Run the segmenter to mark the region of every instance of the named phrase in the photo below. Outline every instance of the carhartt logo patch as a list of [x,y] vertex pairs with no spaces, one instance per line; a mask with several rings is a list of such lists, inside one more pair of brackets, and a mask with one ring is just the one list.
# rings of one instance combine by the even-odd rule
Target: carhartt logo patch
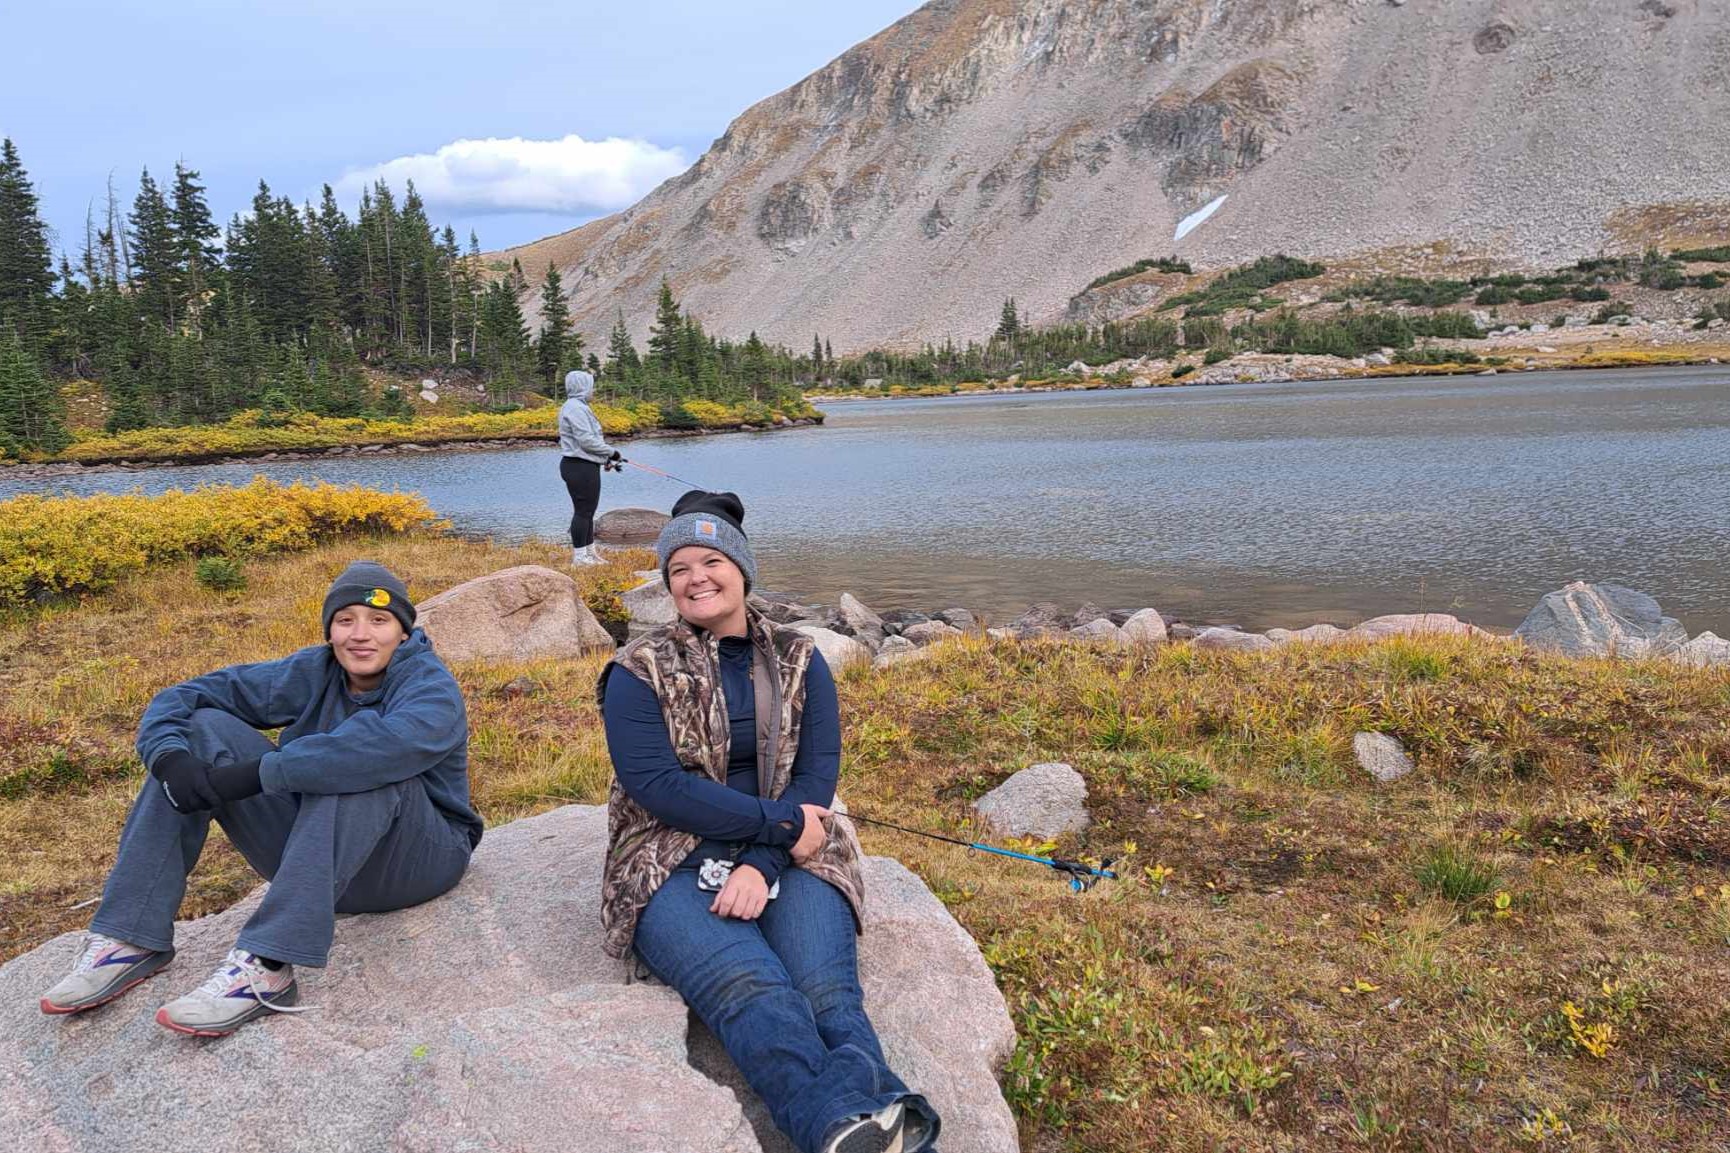
[[695,524],[695,534],[701,537],[716,538],[718,530],[715,522],[708,520],[697,520]]
[[392,602],[390,592],[381,588],[374,588],[366,599],[366,603],[374,607],[383,608],[388,607]]

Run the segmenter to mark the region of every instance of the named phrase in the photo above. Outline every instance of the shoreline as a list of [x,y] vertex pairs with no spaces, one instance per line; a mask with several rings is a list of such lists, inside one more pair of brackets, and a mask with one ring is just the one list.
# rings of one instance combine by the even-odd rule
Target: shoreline
[[[451,452],[470,452],[557,444],[557,431],[542,434],[518,432],[503,436],[439,440],[388,442],[364,440],[321,448],[291,449],[261,449],[246,452],[198,453],[155,459],[129,459],[92,461],[0,462],[0,479],[43,480],[108,472],[142,472],[170,468],[243,463],[247,461],[271,462]],[[681,439],[747,432],[763,432],[822,425],[821,415],[817,417],[784,418],[769,423],[695,429],[657,428],[612,435],[610,439],[620,442],[663,439]]]
[[[1089,375],[1070,380],[1050,379],[1022,382],[965,382],[954,385],[892,386],[883,390],[807,391],[806,400],[813,404],[940,398],[952,396],[1007,396],[1057,392],[1142,390],[1255,383],[1315,383],[1356,380],[1394,380],[1446,376],[1492,376],[1557,371],[1629,370],[1720,366],[1730,363],[1730,342],[1651,340],[1652,333],[1675,333],[1665,325],[1633,326],[1586,326],[1529,334],[1577,346],[1590,339],[1595,343],[1565,354],[1555,345],[1503,336],[1456,342],[1465,350],[1479,356],[1481,361],[1407,364],[1370,356],[1351,358],[1305,354],[1242,353],[1209,366],[1199,357],[1145,358],[1088,368]],[[1639,346],[1596,347],[1613,334],[1618,339],[1640,338]],[[1192,370],[1173,378],[1171,369],[1187,364]]]

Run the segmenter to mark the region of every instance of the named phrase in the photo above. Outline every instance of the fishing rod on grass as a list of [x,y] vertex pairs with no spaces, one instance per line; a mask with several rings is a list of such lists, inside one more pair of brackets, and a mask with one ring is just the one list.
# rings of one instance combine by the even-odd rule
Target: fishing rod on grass
[[1118,879],[1118,875],[1109,868],[1115,858],[1105,858],[1097,868],[1078,860],[1029,854],[979,842],[972,842],[919,830],[867,817],[849,811],[843,815],[854,821],[880,826],[978,851],[1043,865],[1067,876],[1071,890],[1079,893],[1088,891],[1103,879]]

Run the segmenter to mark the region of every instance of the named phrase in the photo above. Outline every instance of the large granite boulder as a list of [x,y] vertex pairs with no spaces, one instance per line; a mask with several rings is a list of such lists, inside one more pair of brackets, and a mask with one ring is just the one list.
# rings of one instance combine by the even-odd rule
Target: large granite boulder
[[608,510],[596,519],[594,527],[596,541],[601,544],[619,546],[647,546],[653,544],[670,518],[668,514],[653,509],[633,507]]
[[974,808],[987,825],[1000,835],[1050,837],[1085,828],[1090,820],[1086,807],[1086,786],[1084,778],[1069,765],[1061,763],[1043,763],[1021,770],[974,802]]
[[[603,808],[574,805],[489,831],[457,890],[400,913],[342,918],[328,969],[301,971],[302,1001],[317,1011],[254,1023],[224,1040],[205,1042],[169,1034],[151,1019],[159,1004],[203,979],[225,953],[258,898],[177,928],[178,957],[168,970],[113,1004],[69,1019],[40,1014],[36,997],[71,964],[81,937],[68,933],[0,967],[0,1149],[83,1153],[120,1148],[276,1153],[310,1150],[551,1153],[792,1153],[724,1053],[668,987],[631,980],[631,969],[601,953],[598,908],[606,819]],[[867,911],[859,964],[869,1010],[892,1066],[933,1102],[945,1119],[942,1147],[949,1153],[1014,1153],[1018,1135],[993,1075],[1014,1047],[1013,1023],[977,947],[918,878],[892,859],[866,858]]]
[[633,639],[666,624],[671,623],[677,616],[675,604],[658,571],[640,584],[620,594],[621,603],[629,615],[629,637]]
[[464,583],[435,596],[419,606],[418,623],[425,629],[439,655],[446,661],[510,662],[578,657],[590,652],[614,650],[614,641],[589,610],[574,579],[562,573],[542,566],[526,565],[505,569]]
[[1577,581],[1545,596],[1513,633],[1533,647],[1557,652],[1574,657],[1611,657],[1634,658],[1669,655],[1688,642],[1687,632],[1677,620],[1662,615],[1658,602],[1646,594],[1620,586]]

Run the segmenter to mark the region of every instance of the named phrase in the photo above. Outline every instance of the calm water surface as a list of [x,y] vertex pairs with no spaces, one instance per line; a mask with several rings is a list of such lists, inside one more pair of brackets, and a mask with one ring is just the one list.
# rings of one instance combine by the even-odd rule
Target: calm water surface
[[[846,589],[878,608],[969,606],[1001,619],[1038,600],[1129,608],[1151,605],[1179,618],[1263,628],[1421,609],[1451,611],[1488,626],[1512,627],[1543,593],[1575,578],[1619,582],[1651,593],[1692,629],[1730,634],[1730,370],[1714,368],[1268,385],[833,404],[826,427],[626,445],[626,454],[704,485],[741,493],[765,586],[829,600]],[[552,448],[212,466],[92,475],[25,485],[0,478],[0,498],[26,488],[89,491],[307,477],[418,491],[462,530],[510,539],[561,536],[570,512]],[[608,477],[601,507],[670,505],[680,487],[632,470]]]

